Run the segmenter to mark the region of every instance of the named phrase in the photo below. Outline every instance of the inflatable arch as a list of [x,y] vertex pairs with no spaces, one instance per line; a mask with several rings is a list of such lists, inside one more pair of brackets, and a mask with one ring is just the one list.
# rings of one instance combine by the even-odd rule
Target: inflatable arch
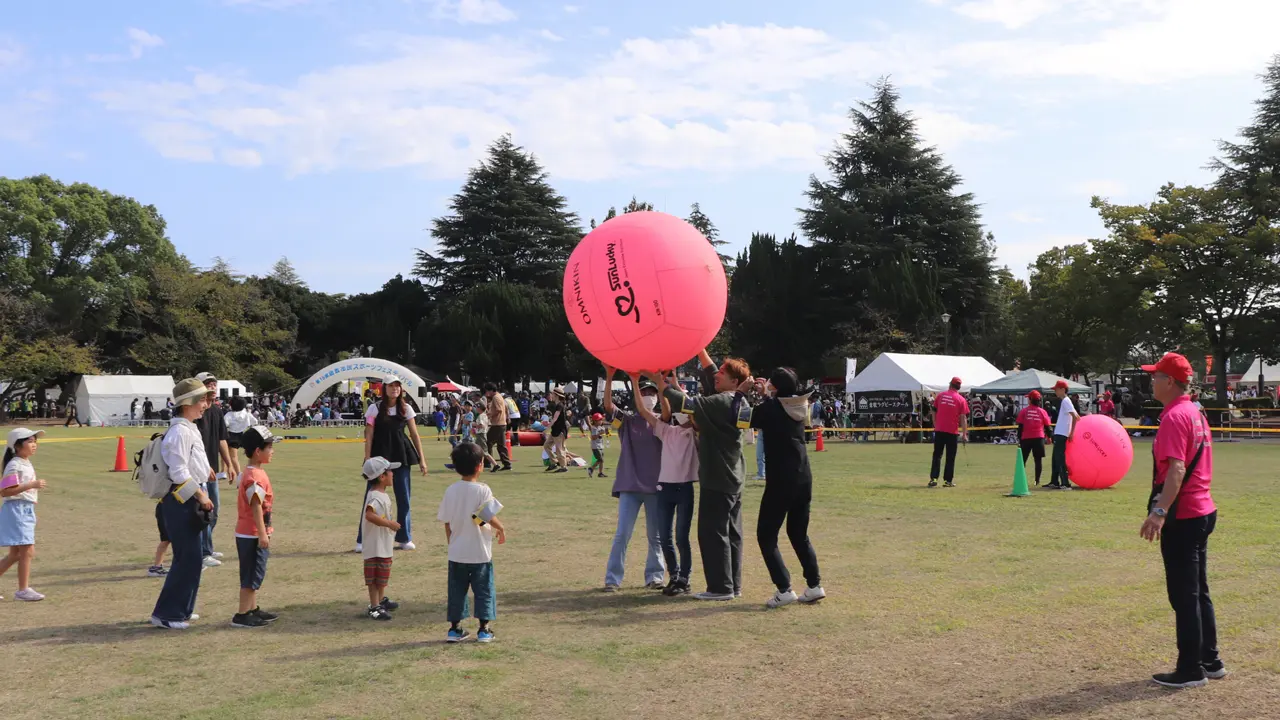
[[340,361],[323,368],[301,385],[291,402],[290,407],[295,408],[299,406],[308,408],[329,388],[341,382],[351,380],[361,381],[371,378],[379,380],[388,375],[397,377],[401,382],[407,395],[418,401],[422,389],[428,388],[421,377],[401,365],[390,361],[373,358],[353,358]]

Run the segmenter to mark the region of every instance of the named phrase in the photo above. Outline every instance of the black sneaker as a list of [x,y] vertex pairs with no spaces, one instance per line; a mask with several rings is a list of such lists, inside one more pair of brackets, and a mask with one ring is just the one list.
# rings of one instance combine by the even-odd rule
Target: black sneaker
[[391,600],[387,597],[383,597],[379,605],[381,607],[386,610],[391,611],[399,609],[400,605],[398,602]]
[[665,587],[660,580],[656,580],[646,584],[646,589],[655,590],[665,590]]
[[597,476],[599,478],[608,478],[608,476],[602,471],[600,471]]
[[1044,486],[1044,489],[1051,490],[1057,490],[1061,489],[1061,485],[1055,482],[1052,482]]
[[247,613],[239,613],[234,615],[231,622],[231,626],[239,628],[258,628],[267,626],[268,622],[251,611]]
[[557,468],[557,466],[551,465],[549,465],[544,471],[545,473],[549,473],[554,472]]
[[1228,673],[1222,660],[1219,659],[1209,663],[1201,663],[1201,666],[1204,671],[1206,676],[1211,679],[1221,679],[1226,677]]
[[514,467],[510,464],[504,464],[498,469],[501,471],[511,471]]
[[930,479],[929,483],[928,483],[927,487],[933,488],[938,486],[938,483],[936,479]]
[[554,472],[559,473],[568,473],[569,471],[567,467],[563,467],[558,469]]
[[392,616],[383,608],[380,606],[371,606],[367,609],[366,614],[370,619],[380,621],[388,621],[392,620]]
[[1068,483],[1064,483],[1060,488],[1062,490],[1073,490],[1074,488],[1073,486]]
[[663,592],[664,595],[672,597],[690,593],[690,587],[688,579],[681,578],[672,582]]
[[1167,673],[1157,674],[1152,677],[1153,681],[1162,686],[1172,688],[1187,688],[1198,687],[1206,685],[1208,681],[1204,670],[1200,669],[1198,673],[1186,673],[1178,671],[1171,673]]
[[276,621],[279,617],[277,614],[265,611],[258,607],[249,613],[255,615],[268,623]]
[[944,482],[943,487],[956,487],[955,483],[951,481],[948,481]]

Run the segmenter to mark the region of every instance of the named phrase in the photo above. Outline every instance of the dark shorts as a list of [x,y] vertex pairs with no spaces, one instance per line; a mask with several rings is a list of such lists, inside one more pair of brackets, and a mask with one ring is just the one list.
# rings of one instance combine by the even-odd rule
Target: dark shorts
[[603,451],[600,449],[592,449],[593,459],[597,462],[603,463],[604,459],[603,455]]
[[391,576],[392,558],[365,558],[364,563],[365,585],[384,586],[389,585],[389,580]]
[[163,516],[161,503],[156,503],[155,515],[157,527],[159,534],[159,538],[160,542],[170,542],[170,539],[167,533]]
[[230,449],[238,449],[242,448],[242,441],[243,433],[228,433],[228,437],[227,442]]
[[269,550],[260,548],[258,538],[250,538],[236,537],[236,541],[240,572],[240,585],[242,589],[259,590],[264,580],[269,556]]
[[1021,444],[1024,454],[1028,452],[1035,458],[1045,458],[1045,438],[1027,438],[1021,440]]

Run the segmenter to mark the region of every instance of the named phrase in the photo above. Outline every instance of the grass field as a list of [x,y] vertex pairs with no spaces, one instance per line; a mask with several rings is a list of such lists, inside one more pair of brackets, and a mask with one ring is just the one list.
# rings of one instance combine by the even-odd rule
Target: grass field
[[[283,618],[267,630],[231,629],[238,585],[230,520],[219,526],[216,540],[229,562],[205,573],[197,609],[203,618],[188,632],[167,632],[144,626],[162,581],[144,577],[156,540],[151,506],[123,475],[109,474],[115,443],[79,440],[105,430],[51,430],[33,462],[50,487],[41,493],[33,585],[49,597],[36,605],[12,601],[16,570],[0,580],[0,641],[7,663],[0,704],[8,718],[601,718],[675,713],[680,717],[1008,718],[1280,718],[1280,567],[1278,445],[1220,444],[1214,450],[1220,521],[1210,546],[1210,568],[1229,679],[1179,694],[1149,685],[1150,673],[1172,669],[1174,640],[1158,550],[1138,538],[1147,488],[1147,444],[1129,477],[1115,489],[1007,499],[1013,448],[973,445],[960,453],[957,489],[924,489],[928,449],[919,446],[830,444],[815,462],[813,537],[829,598],[817,606],[764,610],[772,589],[753,537],[762,483],[751,483],[745,494],[747,542],[743,599],[727,604],[668,598],[642,589],[643,525],[632,543],[623,593],[600,593],[616,516],[608,481],[542,473],[537,448],[516,449],[517,472],[495,476],[491,485],[504,504],[509,541],[494,551],[499,594],[498,642],[445,646],[445,547],[434,511],[451,476],[442,468],[448,445],[426,438],[432,475],[414,478],[416,552],[397,553],[390,594],[405,604],[390,624],[366,621],[360,559],[351,553],[363,484],[358,475],[361,449],[356,443],[284,443],[270,469],[277,498],[273,555],[260,602]],[[798,579],[800,570],[784,538],[784,556]],[[130,431],[129,452],[141,448],[143,432]]]

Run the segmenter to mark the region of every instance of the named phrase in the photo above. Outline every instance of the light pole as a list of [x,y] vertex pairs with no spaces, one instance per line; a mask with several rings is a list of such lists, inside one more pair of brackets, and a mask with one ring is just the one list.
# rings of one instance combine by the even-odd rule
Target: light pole
[[944,354],[949,354],[949,323],[952,316],[948,313],[944,313],[940,316],[944,326]]

